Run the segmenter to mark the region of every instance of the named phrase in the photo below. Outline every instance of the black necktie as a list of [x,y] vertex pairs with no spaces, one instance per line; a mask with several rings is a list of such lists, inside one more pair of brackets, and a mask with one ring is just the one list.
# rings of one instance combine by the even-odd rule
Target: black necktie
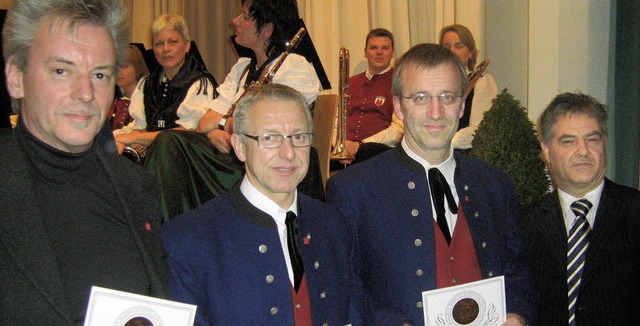
[[299,244],[299,229],[297,217],[295,213],[288,210],[285,221],[287,229],[287,244],[291,263],[294,276],[294,286],[297,293],[304,273],[304,267],[303,263],[302,256]]
[[451,242],[451,234],[449,230],[445,214],[446,214],[444,203],[444,199],[446,198],[451,212],[457,213],[457,205],[454,199],[450,188],[443,174],[436,168],[431,168],[428,172],[428,179],[431,195],[433,199],[435,209],[437,216],[437,222],[448,244]]

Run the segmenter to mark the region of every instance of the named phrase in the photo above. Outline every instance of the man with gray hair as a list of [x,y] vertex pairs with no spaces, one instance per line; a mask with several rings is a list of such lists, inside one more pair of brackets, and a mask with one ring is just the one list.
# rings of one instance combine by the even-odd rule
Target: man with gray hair
[[298,192],[296,187],[308,172],[313,123],[305,99],[298,91],[281,84],[268,84],[242,97],[234,113],[234,130],[231,141],[235,154],[246,166],[246,175],[240,183],[228,192],[165,224],[163,231],[164,245],[169,255],[170,275],[170,286],[173,299],[198,305],[195,325],[343,325],[348,324],[351,272],[350,256],[354,241],[348,223],[338,212],[323,203]]
[[0,325],[82,325],[91,287],[98,286],[147,295],[164,296],[166,279],[159,236],[160,215],[157,187],[151,177],[144,174],[141,169],[115,153],[115,145],[107,129],[103,128],[108,108],[112,101],[119,68],[124,64],[127,47],[125,11],[120,0],[16,0],[8,14],[3,32],[6,81],[14,110],[21,115],[16,128],[0,135],[0,212]]
[[539,297],[537,308],[539,325],[632,325],[637,323],[638,294],[640,289],[640,192],[636,189],[617,184],[605,177],[607,166],[606,144],[607,134],[607,112],[605,106],[589,95],[578,93],[561,93],[552,100],[538,120],[538,132],[543,157],[554,182],[555,190],[524,210],[520,220],[534,282]]

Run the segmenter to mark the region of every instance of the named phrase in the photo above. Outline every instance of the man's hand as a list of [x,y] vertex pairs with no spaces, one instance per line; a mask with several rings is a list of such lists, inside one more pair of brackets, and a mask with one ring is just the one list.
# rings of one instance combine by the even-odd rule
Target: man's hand
[[360,144],[361,143],[357,142],[346,140],[345,143],[348,154],[352,157],[356,157],[355,156],[359,148]]
[[231,136],[228,132],[217,129],[215,129],[207,133],[207,136],[214,146],[222,153],[230,153],[231,149],[231,144],[230,140]]
[[339,160],[340,163],[346,165],[351,164],[359,148],[360,144],[361,143],[357,142],[346,140],[345,143],[345,151],[344,156],[348,157],[345,159]]

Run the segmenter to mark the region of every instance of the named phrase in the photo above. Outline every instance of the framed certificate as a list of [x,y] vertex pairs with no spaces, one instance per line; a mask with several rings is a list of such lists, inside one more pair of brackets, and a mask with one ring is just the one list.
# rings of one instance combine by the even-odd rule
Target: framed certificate
[[506,321],[506,304],[503,275],[474,282],[451,287],[422,292],[425,326],[498,326]]
[[195,319],[196,306],[188,304],[120,291],[93,286],[91,292],[84,324],[86,326],[192,326]]

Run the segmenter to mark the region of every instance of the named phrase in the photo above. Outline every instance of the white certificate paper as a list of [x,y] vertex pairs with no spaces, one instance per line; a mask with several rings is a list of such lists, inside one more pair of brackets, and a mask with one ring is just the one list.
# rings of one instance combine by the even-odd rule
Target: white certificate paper
[[93,286],[91,292],[84,324],[84,326],[192,326],[195,318],[196,306],[188,304],[109,289]]
[[425,326],[498,326],[506,321],[506,302],[503,276],[491,278],[456,286],[422,292]]

